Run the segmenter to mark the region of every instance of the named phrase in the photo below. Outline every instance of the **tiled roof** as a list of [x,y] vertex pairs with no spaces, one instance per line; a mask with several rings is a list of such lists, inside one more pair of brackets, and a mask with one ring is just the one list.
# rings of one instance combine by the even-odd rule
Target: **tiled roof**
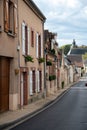
[[76,54],[79,55],[77,54],[81,55],[87,53],[87,48],[72,48],[72,51],[71,49],[70,55],[72,54]]
[[79,67],[83,67],[83,63],[82,56],[80,55],[69,55],[67,56],[69,60],[77,66]]

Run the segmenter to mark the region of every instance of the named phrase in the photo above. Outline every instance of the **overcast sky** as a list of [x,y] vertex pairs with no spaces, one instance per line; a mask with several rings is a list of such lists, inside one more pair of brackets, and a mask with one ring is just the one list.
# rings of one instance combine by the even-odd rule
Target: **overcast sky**
[[57,35],[59,46],[66,44],[72,44],[73,39],[75,39],[78,46],[79,45],[87,45],[87,0],[33,0],[37,6],[38,6],[41,11],[45,16],[47,18],[45,24],[45,29],[47,29],[52,32],[56,32],[57,34]]

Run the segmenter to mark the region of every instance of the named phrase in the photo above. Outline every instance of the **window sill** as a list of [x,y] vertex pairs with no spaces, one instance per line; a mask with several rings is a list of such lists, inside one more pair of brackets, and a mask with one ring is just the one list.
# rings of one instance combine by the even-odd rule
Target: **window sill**
[[9,32],[7,34],[12,37],[15,37],[16,35]]

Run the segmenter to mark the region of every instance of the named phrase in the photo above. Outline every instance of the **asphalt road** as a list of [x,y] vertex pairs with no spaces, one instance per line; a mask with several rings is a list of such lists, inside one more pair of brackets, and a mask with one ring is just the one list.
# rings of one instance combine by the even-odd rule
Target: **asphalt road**
[[63,96],[62,96],[60,100],[59,100],[53,105],[49,108],[32,118],[21,124],[11,129],[12,130],[87,130],[87,87],[85,87],[85,83],[87,80],[85,82],[85,79],[82,79],[79,83],[71,87],[71,89]]

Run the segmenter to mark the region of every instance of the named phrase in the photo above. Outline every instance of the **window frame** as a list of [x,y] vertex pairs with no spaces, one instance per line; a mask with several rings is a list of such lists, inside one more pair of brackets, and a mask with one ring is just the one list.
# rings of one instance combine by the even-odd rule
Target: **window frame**
[[[8,33],[8,35],[15,36],[16,36],[17,32],[17,23],[18,25],[17,20],[17,4],[13,2],[10,0],[4,0],[4,31]],[[12,16],[10,16],[11,14],[12,13],[13,13]],[[12,9],[10,7],[13,6]],[[12,23],[12,27],[11,29],[11,25]],[[14,11],[12,12],[11,10],[12,10]],[[11,5],[12,6],[10,6],[10,5]]]

